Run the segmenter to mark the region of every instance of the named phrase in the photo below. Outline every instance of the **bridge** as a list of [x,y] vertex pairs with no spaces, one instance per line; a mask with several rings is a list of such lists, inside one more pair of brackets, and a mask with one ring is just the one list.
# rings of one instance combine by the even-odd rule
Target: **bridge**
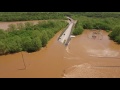
[[69,42],[71,38],[70,35],[71,37],[72,28],[75,22],[72,18],[68,17],[67,18],[69,19],[69,23],[68,27],[58,39],[58,41],[59,41],[65,45],[67,45]]

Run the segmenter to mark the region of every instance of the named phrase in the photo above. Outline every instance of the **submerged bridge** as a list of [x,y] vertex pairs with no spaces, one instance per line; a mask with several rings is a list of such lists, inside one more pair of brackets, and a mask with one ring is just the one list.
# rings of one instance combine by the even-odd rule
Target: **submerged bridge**
[[69,23],[68,27],[58,39],[58,41],[59,41],[65,45],[67,45],[69,42],[71,38],[70,38],[72,30],[72,28],[75,23],[75,22],[72,18],[68,17],[67,18],[69,19]]

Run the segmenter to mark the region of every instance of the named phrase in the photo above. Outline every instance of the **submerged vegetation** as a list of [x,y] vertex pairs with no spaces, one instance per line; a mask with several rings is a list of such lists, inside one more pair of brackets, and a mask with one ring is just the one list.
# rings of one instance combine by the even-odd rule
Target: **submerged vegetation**
[[7,31],[0,30],[0,52],[1,56],[3,54],[13,53],[21,51],[24,51],[31,52],[39,50],[43,47],[45,47],[49,40],[60,30],[64,28],[67,24],[67,22],[63,21],[45,21],[41,22],[37,23],[39,24],[33,25],[32,23],[28,22],[24,23],[26,24],[21,24],[21,23],[16,26],[12,24],[13,25],[10,25]]

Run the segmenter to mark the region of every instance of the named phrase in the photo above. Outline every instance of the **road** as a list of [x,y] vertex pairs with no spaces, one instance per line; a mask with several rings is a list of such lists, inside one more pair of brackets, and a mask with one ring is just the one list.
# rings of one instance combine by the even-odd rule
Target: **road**
[[72,19],[68,17],[69,21],[70,21],[69,24],[68,28],[66,29],[64,33],[60,36],[58,40],[62,43],[65,44],[66,44],[67,40],[68,40],[71,33],[72,28],[74,24],[74,23],[73,19]]

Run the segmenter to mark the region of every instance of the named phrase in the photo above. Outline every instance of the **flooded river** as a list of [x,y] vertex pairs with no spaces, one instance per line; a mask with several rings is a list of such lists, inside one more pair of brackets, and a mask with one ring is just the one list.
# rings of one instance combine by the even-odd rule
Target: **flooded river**
[[64,56],[64,62],[65,60],[67,64],[69,61],[69,66],[66,65],[66,69],[64,71],[64,79],[65,77],[70,78],[111,78],[120,77],[120,45],[118,45],[114,42],[111,40],[109,40],[108,33],[102,30],[101,31],[102,35],[102,39],[99,38],[100,36],[95,39],[92,39],[91,36],[92,31],[88,30],[85,30],[82,35],[80,35],[74,38],[70,41],[70,43],[67,48],[67,51]]
[[35,20],[31,21],[22,21],[10,22],[0,22],[0,29],[2,29],[7,30],[10,24],[12,24],[16,25],[20,23],[24,23],[23,24],[27,22],[32,22],[30,23],[36,24],[41,21],[44,21],[42,20]]
[[[47,47],[43,48],[42,49],[38,51],[33,53],[21,52],[14,54],[12,54],[0,56],[0,77],[3,78],[113,78],[120,77],[120,45],[118,45],[114,42],[111,40],[109,40],[108,33],[102,30],[101,29],[102,36],[101,40],[98,36],[95,40],[91,37],[92,31],[88,30],[85,30],[82,35],[80,35],[74,38],[72,38],[68,46],[66,47],[59,42],[58,43],[57,39],[62,31],[59,32],[48,42]],[[24,64],[23,59],[24,58],[25,63],[25,67]],[[22,55],[23,53],[23,57],[22,59]],[[26,70],[25,68],[26,65]]]

